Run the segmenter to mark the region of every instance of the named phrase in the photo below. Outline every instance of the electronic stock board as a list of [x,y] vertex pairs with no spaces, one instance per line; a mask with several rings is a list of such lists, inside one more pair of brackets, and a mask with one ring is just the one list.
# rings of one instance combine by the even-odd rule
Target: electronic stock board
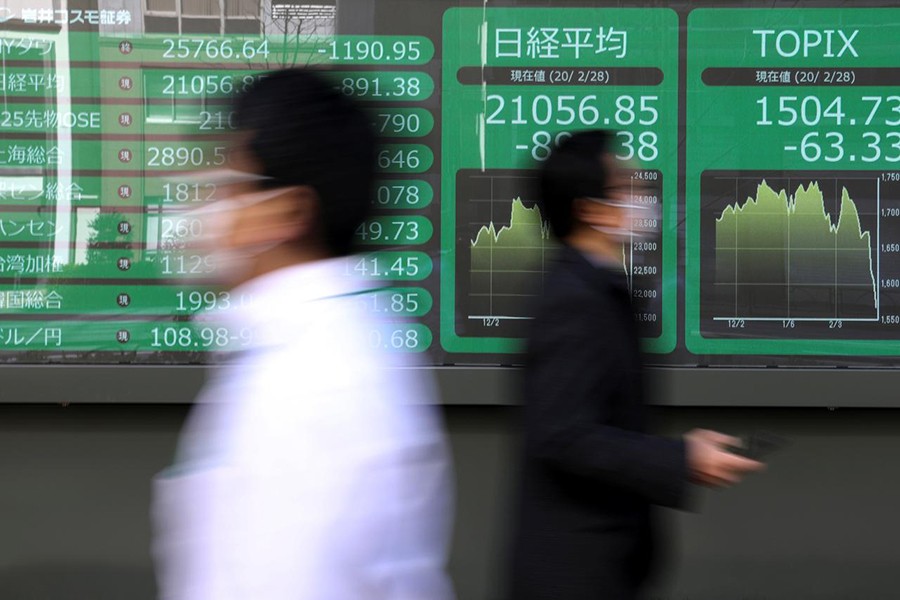
[[216,324],[215,315],[248,301],[214,285],[216,264],[184,243],[203,225],[190,212],[215,198],[216,183],[202,174],[224,165],[233,119],[227,98],[271,70],[292,65],[326,68],[337,89],[368,106],[381,141],[372,217],[356,232],[360,253],[346,259],[346,271],[382,289],[361,301],[391,323],[367,338],[392,352],[420,352],[434,365],[515,365],[555,244],[533,196],[536,168],[556,143],[577,130],[615,129],[621,158],[634,166],[635,202],[656,206],[656,239],[630,241],[621,258],[650,364],[674,366],[891,366],[900,348],[900,70],[894,41],[900,32],[900,10],[878,2],[799,2],[786,9],[759,2],[451,2],[435,0],[204,2],[184,0],[12,3],[0,8],[0,355],[5,363],[199,364],[246,344],[252,333]]

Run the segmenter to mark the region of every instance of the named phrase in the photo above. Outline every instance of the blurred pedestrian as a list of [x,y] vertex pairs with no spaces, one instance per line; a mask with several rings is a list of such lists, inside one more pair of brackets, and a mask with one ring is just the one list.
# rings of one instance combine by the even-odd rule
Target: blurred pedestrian
[[546,278],[529,339],[524,376],[524,445],[521,488],[514,522],[511,600],[629,600],[638,597],[651,567],[654,542],[652,506],[682,507],[690,480],[718,487],[738,482],[745,473],[762,468],[760,463],[729,453],[727,445],[739,445],[739,440],[712,431],[694,430],[678,441],[648,434],[639,341],[625,273],[622,243],[651,231],[634,231],[634,223],[650,223],[632,196],[634,165],[615,159],[615,133],[586,130],[562,142],[543,165],[540,177],[540,208],[563,247]]
[[357,227],[366,219],[371,205],[375,143],[368,117],[319,73],[293,69],[269,73],[235,99],[234,114],[239,130],[229,156],[229,172],[217,174],[220,197],[198,214],[205,229],[202,241],[229,291],[210,320],[233,336],[239,331],[252,332],[252,342],[215,374],[203,390],[181,438],[177,463],[157,478],[154,508],[157,536],[154,545],[161,599],[173,600],[449,600],[453,595],[444,567],[451,516],[450,464],[430,385],[418,369],[394,369],[412,364],[400,355],[387,356],[367,341],[379,324],[359,308],[367,286],[352,277],[346,263]]

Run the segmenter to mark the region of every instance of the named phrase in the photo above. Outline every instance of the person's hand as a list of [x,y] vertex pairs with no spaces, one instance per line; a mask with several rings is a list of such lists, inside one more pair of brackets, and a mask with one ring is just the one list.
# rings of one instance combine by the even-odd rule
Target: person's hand
[[683,436],[686,444],[687,463],[691,479],[696,483],[713,487],[726,487],[740,482],[747,473],[759,471],[766,467],[763,463],[731,453],[726,448],[741,446],[741,440],[715,431],[700,429],[694,429]]

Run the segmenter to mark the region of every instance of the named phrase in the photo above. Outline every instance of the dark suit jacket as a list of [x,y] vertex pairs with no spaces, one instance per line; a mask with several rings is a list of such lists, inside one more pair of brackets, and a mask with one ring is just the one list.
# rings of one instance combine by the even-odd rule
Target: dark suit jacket
[[650,568],[653,546],[652,505],[680,506],[687,486],[684,442],[647,435],[638,338],[624,272],[596,266],[572,248],[564,247],[547,277],[530,336],[524,376],[525,424],[520,496],[513,524],[511,600],[621,600],[635,598]]

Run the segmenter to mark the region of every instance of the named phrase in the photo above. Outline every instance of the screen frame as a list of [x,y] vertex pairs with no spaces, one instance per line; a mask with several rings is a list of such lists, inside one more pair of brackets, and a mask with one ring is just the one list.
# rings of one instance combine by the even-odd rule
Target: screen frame
[[[649,405],[683,407],[840,408],[879,408],[898,407],[897,391],[900,387],[900,372],[891,369],[825,368],[820,369],[792,368],[700,368],[685,369],[650,367],[646,371],[648,387],[647,400]],[[192,404],[208,376],[223,370],[222,366],[52,365],[0,365],[0,378],[4,383],[5,392],[0,397],[1,404]],[[440,404],[447,406],[514,406],[520,403],[518,391],[523,369],[508,367],[417,367],[426,371],[434,378],[440,394]]]

